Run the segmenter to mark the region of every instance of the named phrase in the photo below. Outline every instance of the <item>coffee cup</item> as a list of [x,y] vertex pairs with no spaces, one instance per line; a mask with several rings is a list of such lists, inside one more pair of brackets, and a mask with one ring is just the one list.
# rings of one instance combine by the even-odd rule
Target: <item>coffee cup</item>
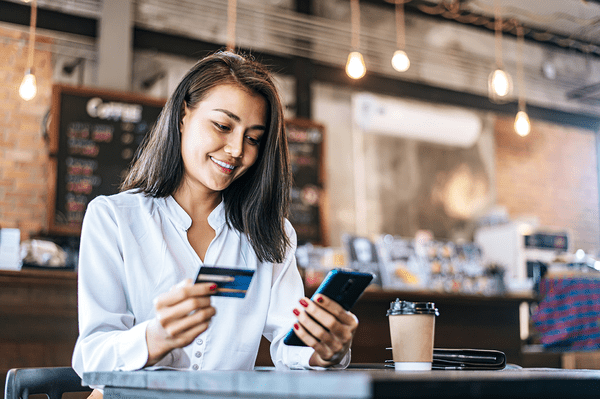
[[393,358],[396,370],[431,370],[433,358],[434,333],[435,329],[435,316],[439,315],[438,309],[435,308],[435,304],[431,302],[417,302],[403,301],[396,299],[391,305],[387,312],[389,319]]

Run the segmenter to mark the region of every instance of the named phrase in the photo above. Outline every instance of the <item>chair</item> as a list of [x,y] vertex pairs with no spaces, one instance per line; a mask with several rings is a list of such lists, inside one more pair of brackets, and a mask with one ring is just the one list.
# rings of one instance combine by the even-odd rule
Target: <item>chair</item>
[[91,392],[91,388],[82,385],[81,379],[71,367],[48,367],[44,368],[17,368],[9,370],[7,374],[5,388],[4,399],[27,399],[30,394],[46,394],[51,399],[61,399],[64,392]]

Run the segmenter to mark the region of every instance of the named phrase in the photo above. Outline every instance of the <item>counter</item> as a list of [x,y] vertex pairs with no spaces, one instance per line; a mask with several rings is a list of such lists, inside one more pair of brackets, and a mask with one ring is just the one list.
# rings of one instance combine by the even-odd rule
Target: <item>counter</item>
[[[4,383],[6,372],[11,368],[69,366],[78,331],[77,322],[77,273],[72,271],[36,270],[26,269],[19,271],[0,271],[0,361],[0,385]],[[353,363],[374,363],[383,364],[390,354],[385,348],[390,346],[388,322],[384,312],[395,298],[418,301],[424,300],[433,301],[440,310],[440,315],[436,321],[435,347],[495,349],[505,352],[509,363],[524,365],[522,357],[519,330],[519,304],[532,299],[527,297],[486,297],[482,296],[421,292],[385,291],[367,291],[359,300],[353,310],[360,322],[353,344]],[[256,362],[256,366],[272,366],[267,341],[263,339]],[[538,362],[527,366],[541,366]],[[306,294],[310,295],[312,291],[308,289]]]
[[73,349],[78,335],[77,316],[77,275],[74,271],[35,270],[26,269],[19,271],[0,270],[0,384],[4,385],[7,371],[12,368],[70,366]]
[[171,399],[204,398],[256,398],[273,399],[278,398],[321,399],[422,398],[493,398],[508,397],[512,399],[549,398],[596,398],[600,388],[600,371],[587,370],[533,369],[507,369],[500,371],[452,371],[400,372],[384,369],[352,369],[340,371],[165,371],[102,372],[84,374],[84,383],[105,385],[105,399],[139,398],[167,398]]

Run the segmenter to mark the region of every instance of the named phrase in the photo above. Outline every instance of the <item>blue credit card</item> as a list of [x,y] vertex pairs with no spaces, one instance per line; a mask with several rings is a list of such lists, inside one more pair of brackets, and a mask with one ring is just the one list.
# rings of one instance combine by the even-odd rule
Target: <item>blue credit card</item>
[[217,290],[214,296],[222,296],[229,297],[244,298],[253,276],[255,270],[208,266],[202,266],[196,278],[196,283],[207,282],[212,282],[217,284]]

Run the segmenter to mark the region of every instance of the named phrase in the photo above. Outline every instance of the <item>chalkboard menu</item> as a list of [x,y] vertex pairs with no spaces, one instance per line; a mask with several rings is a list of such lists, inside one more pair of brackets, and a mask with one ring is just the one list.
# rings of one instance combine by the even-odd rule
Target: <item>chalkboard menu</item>
[[51,179],[48,205],[49,229],[50,233],[79,234],[83,217],[88,203],[96,196],[118,193],[118,188],[137,148],[160,114],[165,101],[140,96],[129,93],[59,85],[54,85],[52,96],[51,123],[49,132],[50,146],[50,153],[53,157]]
[[296,231],[299,244],[311,243],[315,245],[327,245],[327,240],[325,228],[326,224],[326,198],[324,189],[324,127],[309,120],[295,119],[286,121],[286,129],[291,159],[294,183],[292,190],[292,200],[289,219]]

